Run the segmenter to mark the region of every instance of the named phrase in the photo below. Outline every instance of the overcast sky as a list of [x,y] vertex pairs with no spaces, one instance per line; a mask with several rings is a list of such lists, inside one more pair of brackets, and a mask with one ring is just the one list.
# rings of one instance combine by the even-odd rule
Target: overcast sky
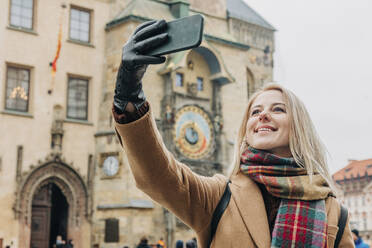
[[348,159],[355,159],[360,160],[372,158],[372,26],[372,0],[245,0],[248,4],[277,29],[275,37],[276,41],[276,50],[274,56],[274,81],[279,82],[296,93],[304,102],[308,109],[320,136],[328,149],[330,156],[329,164],[331,172],[335,172],[348,164]]

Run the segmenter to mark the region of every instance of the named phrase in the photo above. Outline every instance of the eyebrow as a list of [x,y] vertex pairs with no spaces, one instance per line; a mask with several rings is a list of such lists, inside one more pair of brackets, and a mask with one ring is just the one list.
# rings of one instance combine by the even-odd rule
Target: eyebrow
[[[287,106],[283,103],[279,102],[277,103],[273,103],[272,106],[278,105],[282,105]],[[262,107],[262,105],[256,105],[251,108],[254,109],[252,108]]]

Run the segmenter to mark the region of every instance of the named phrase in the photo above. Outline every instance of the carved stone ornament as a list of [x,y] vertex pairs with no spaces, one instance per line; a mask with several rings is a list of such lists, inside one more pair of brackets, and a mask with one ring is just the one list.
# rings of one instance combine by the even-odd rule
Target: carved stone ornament
[[274,31],[269,29],[252,24],[242,21],[234,19],[231,24],[233,34],[238,41],[255,47],[264,50],[267,46],[272,47],[274,47]]
[[187,93],[192,96],[196,96],[198,92],[197,88],[197,84],[193,82],[188,82],[187,85]]

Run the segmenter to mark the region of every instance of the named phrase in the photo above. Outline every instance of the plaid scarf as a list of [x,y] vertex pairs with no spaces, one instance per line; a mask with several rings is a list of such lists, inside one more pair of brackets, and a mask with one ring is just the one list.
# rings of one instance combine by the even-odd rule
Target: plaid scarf
[[326,247],[327,233],[327,219],[325,207],[325,198],[331,194],[331,190],[325,180],[318,174],[313,175],[312,183],[305,169],[298,166],[295,162],[293,158],[283,158],[267,152],[249,147],[241,156],[241,160],[240,171],[255,181],[264,185],[269,193],[277,197],[281,198],[281,201],[276,218],[272,235],[271,247],[291,247],[322,248]]

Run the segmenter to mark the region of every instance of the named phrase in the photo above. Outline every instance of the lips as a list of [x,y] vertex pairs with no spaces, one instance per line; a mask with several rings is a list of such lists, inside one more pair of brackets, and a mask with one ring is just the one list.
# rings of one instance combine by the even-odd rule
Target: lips
[[277,128],[275,128],[271,126],[267,125],[262,125],[264,126],[260,126],[255,129],[254,132],[259,132],[264,131],[268,132],[273,131],[277,131]]

